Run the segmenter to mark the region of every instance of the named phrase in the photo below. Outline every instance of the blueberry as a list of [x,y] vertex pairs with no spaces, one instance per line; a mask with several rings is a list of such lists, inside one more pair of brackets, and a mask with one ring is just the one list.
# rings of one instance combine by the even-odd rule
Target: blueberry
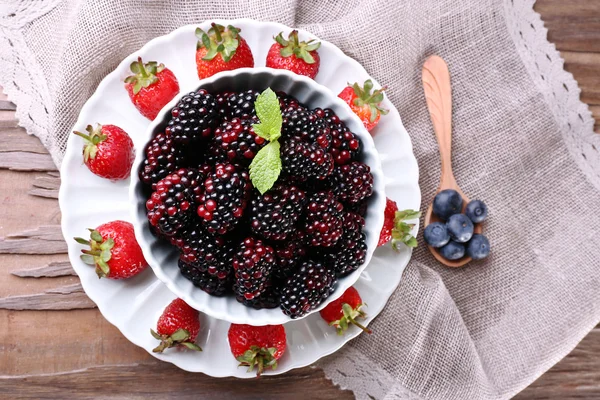
[[435,222],[430,224],[425,228],[424,233],[424,238],[427,244],[435,248],[441,247],[448,243],[450,239],[447,229],[446,225],[440,222]]
[[451,240],[444,246],[439,249],[439,252],[442,257],[448,260],[457,260],[463,257],[465,253],[465,246],[461,243],[456,242]]
[[465,213],[473,223],[480,223],[484,221],[487,216],[488,212],[487,207],[483,201],[477,200],[472,200],[466,205]]
[[466,248],[466,252],[468,256],[475,260],[485,259],[490,253],[490,245],[488,240],[485,235],[479,234],[474,234],[471,240],[467,243]]
[[460,243],[464,243],[470,240],[473,235],[474,231],[474,226],[472,222],[466,215],[462,214],[453,214],[448,220],[446,224],[447,228],[449,234],[451,239],[455,241]]
[[444,221],[448,219],[451,215],[459,213],[462,211],[463,202],[462,198],[458,192],[452,189],[447,189],[438,193],[435,197],[433,203],[433,213]]

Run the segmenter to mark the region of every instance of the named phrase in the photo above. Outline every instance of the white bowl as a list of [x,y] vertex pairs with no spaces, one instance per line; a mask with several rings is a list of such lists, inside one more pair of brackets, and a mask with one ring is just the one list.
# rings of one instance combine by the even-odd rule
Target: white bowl
[[[156,133],[163,131],[170,118],[170,111],[184,95],[201,87],[212,93],[223,91],[239,91],[252,89],[261,91],[269,87],[276,91],[283,91],[295,97],[310,108],[331,108],[342,121],[360,138],[362,145],[361,161],[370,166],[374,182],[374,191],[369,200],[364,231],[366,235],[367,251],[365,261],[357,270],[338,280],[334,292],[320,306],[298,319],[303,318],[323,308],[330,302],[341,296],[343,292],[355,283],[369,262],[376,247],[382,226],[385,205],[384,180],[380,161],[371,136],[366,130],[360,120],[351,110],[348,105],[328,89],[309,78],[283,70],[262,67],[258,68],[244,68],[220,73],[201,81],[199,85],[183,88],[175,98],[161,110],[157,117],[148,127],[145,133],[146,145]],[[292,320],[278,308],[257,310],[243,305],[237,301],[233,295],[218,297],[210,295],[195,286],[180,273],[177,262],[179,255],[178,250],[168,242],[156,238],[150,231],[146,215],[144,185],[139,179],[138,172],[145,156],[145,145],[137,147],[135,159],[132,170],[130,189],[130,200],[135,233],[144,255],[156,275],[174,294],[183,299],[192,307],[213,317],[235,323],[242,323],[256,325],[282,324]]]

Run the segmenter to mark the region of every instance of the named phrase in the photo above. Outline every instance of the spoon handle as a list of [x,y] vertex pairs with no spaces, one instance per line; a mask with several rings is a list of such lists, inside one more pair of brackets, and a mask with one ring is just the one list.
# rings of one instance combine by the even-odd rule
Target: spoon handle
[[452,172],[451,157],[452,121],[451,123],[452,105],[450,75],[446,62],[438,56],[434,55],[428,58],[423,65],[422,74],[422,80],[427,104],[436,137],[438,142],[441,161],[441,187],[449,187],[456,186],[456,182]]

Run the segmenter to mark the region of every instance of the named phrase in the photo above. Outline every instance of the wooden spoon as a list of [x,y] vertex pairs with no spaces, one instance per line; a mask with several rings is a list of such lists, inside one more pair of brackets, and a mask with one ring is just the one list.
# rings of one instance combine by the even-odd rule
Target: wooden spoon
[[[439,147],[441,162],[441,179],[437,193],[445,189],[454,189],[463,197],[463,213],[469,200],[459,187],[453,174],[451,162],[451,141],[452,137],[451,126],[452,105],[450,75],[446,62],[438,56],[434,55],[425,60],[422,72],[422,80],[428,108]],[[443,264],[449,267],[461,267],[473,260],[468,256],[453,261],[444,259],[435,248],[428,246],[434,257]],[[430,205],[425,216],[425,227],[434,222],[442,221],[432,213],[432,205]],[[480,224],[475,224],[475,233],[482,233]]]

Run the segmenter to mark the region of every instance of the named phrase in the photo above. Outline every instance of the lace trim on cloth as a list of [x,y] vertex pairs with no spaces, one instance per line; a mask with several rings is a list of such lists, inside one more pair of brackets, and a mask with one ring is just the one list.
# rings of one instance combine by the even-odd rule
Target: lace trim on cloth
[[580,100],[581,91],[572,74],[564,69],[564,61],[555,45],[547,40],[548,31],[539,13],[533,10],[536,0],[504,0],[507,28],[513,39],[518,53],[537,88],[544,96],[548,105],[561,129],[564,140],[573,158],[593,185],[600,190],[600,134],[594,133],[594,119],[588,105]]

